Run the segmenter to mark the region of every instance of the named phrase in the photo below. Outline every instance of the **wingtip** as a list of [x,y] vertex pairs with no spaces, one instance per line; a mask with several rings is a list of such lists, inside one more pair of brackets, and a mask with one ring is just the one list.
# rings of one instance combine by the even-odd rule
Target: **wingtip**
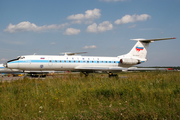
[[173,37],[173,39],[176,39],[176,37]]

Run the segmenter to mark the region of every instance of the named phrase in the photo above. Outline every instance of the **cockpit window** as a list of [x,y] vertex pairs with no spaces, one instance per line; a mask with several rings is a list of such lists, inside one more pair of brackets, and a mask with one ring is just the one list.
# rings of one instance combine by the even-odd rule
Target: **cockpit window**
[[20,59],[24,59],[26,58],[22,56],[21,58],[20,56]]
[[14,59],[7,61],[7,63],[10,62],[18,60],[22,57],[20,56],[19,58],[19,56],[15,59]]

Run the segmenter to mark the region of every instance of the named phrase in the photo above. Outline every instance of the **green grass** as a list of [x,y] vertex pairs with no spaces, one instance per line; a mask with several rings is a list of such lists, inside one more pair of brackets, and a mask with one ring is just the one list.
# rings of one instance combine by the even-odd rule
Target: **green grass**
[[19,80],[11,82],[0,82],[0,119],[180,119],[180,72],[132,72],[130,73],[120,73],[119,76],[127,76],[127,78],[122,78],[118,79],[114,78],[108,78],[108,75],[104,74],[94,74],[86,78],[84,77],[80,77],[79,74],[74,74],[55,76],[53,79],[47,78],[45,80],[39,79],[30,79],[26,78],[22,80]]

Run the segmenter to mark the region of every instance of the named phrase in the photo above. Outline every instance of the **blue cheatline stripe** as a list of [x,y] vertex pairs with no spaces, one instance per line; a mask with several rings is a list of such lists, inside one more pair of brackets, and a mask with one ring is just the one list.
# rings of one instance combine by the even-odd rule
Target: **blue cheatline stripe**
[[[50,61],[48,60],[32,60],[27,62],[36,63],[36,62],[39,63],[39,62],[46,63]],[[19,62],[21,62],[20,60]]]
[[51,60],[52,61],[50,62],[50,60],[20,60],[18,61],[13,61],[8,63],[103,63],[103,64],[106,63],[113,63],[111,64],[116,63],[121,63],[118,61],[98,61],[84,60],[58,60],[54,61],[56,60]]
[[0,67],[0,69],[2,68],[6,68],[4,67]]
[[[8,62],[11,63],[20,63],[17,61],[11,61],[13,62]],[[23,62],[22,61],[22,63],[23,63]]]
[[135,47],[139,49],[145,49],[142,47]]

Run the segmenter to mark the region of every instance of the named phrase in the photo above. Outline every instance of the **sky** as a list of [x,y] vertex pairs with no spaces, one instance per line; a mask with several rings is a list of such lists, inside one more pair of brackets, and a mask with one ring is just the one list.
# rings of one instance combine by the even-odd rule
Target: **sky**
[[105,56],[114,57],[128,53],[137,42],[129,39],[145,38],[144,39],[175,37],[177,38],[172,40],[152,42],[149,46],[147,56],[148,61],[139,66],[180,66],[180,13],[180,0],[50,0],[8,0],[0,0],[0,63],[3,63],[18,56],[25,55],[31,55],[35,54],[40,55],[58,55],[65,52],[88,52],[83,56]]

